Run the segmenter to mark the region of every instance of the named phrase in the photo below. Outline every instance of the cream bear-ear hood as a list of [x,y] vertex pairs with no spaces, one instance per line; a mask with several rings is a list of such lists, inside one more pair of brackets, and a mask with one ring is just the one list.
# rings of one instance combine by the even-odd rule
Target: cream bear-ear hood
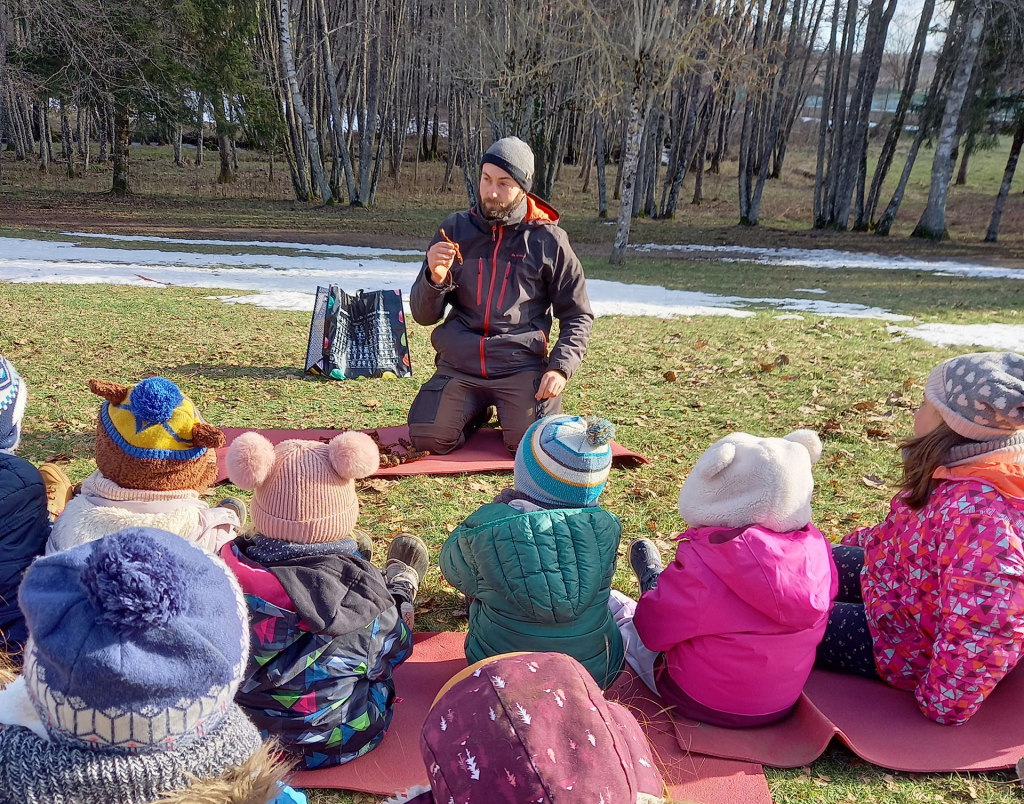
[[697,461],[680,491],[679,511],[690,527],[720,527],[733,528],[758,525],[776,532],[788,532],[804,528],[811,520],[811,500],[814,484],[811,465],[821,457],[821,444],[816,434],[807,430],[799,430],[784,438],[760,438],[744,433],[734,433],[713,444]]

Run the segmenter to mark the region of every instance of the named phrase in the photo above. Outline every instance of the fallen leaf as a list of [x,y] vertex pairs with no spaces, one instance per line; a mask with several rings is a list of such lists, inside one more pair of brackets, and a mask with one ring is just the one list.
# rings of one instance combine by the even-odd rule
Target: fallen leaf
[[669,542],[662,539],[653,540],[656,547],[662,552],[669,552],[674,550],[675,546]]
[[456,618],[468,618],[468,608],[465,606],[461,606],[453,611],[452,612],[452,616]]
[[710,341],[704,338],[699,338],[694,344],[694,348],[697,350],[701,350],[705,348],[709,345]]
[[890,774],[884,774],[882,778],[887,787],[891,789],[895,787],[895,782],[894,777]]
[[677,376],[674,371],[668,370],[663,375],[664,379],[669,382],[676,382]]
[[380,407],[382,403],[379,399],[374,398],[365,401],[362,403],[364,407],[371,408],[375,408]]
[[772,362],[773,363],[759,363],[760,370],[765,373],[771,372],[776,367],[776,363]]
[[868,436],[876,439],[883,440],[890,438],[890,433],[883,429],[871,428],[867,428],[866,432]]
[[877,400],[867,400],[860,402],[856,403],[851,407],[855,410],[860,411],[866,411],[873,410],[877,405]]
[[837,420],[833,418],[828,420],[823,426],[821,432],[824,435],[831,435],[842,434],[844,430],[841,423]]
[[870,488],[884,488],[886,484],[883,480],[879,478],[875,475],[871,474],[872,475],[865,475],[861,478],[864,485]]
[[775,361],[776,365],[781,366],[789,365],[791,361],[786,354],[779,354]]
[[397,481],[391,481],[381,478],[372,478],[362,481],[362,488],[370,490],[380,494],[385,494],[393,486],[397,484]]
[[903,383],[903,390],[910,390],[916,382],[916,377],[908,377]]
[[976,789],[972,782],[968,782],[967,787],[967,791],[968,795],[971,800],[977,800],[978,794]]
[[487,493],[493,492],[493,488],[487,484],[477,481],[473,481],[469,484],[471,489],[477,491]]
[[456,525],[452,523],[446,523],[445,526],[446,531],[449,533],[453,532],[456,527]]
[[682,338],[681,334],[675,333],[663,339],[663,343],[672,344],[680,342]]

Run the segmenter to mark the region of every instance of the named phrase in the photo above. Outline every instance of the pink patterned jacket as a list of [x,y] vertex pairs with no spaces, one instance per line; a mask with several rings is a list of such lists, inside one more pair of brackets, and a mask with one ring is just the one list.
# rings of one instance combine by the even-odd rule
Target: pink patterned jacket
[[1024,499],[1001,494],[991,483],[979,478],[959,478],[939,482],[926,507],[916,511],[905,504],[901,493],[892,500],[890,515],[880,524],[849,534],[842,543],[861,546],[866,551],[861,583],[877,666],[882,677],[895,688],[913,691],[924,714],[939,723],[961,725],[974,715],[994,686],[1015,666],[1024,651]]

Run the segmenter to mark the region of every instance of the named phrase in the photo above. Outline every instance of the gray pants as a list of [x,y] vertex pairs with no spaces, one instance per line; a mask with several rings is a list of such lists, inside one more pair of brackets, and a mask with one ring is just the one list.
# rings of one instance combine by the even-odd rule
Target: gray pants
[[538,402],[535,398],[544,369],[525,371],[503,378],[481,378],[440,366],[433,376],[422,385],[410,408],[408,419],[411,442],[416,450],[427,450],[436,455],[446,454],[462,446],[467,438],[482,424],[481,415],[490,406],[496,406],[501,425],[505,446],[514,453],[527,428],[538,419],[561,412],[561,396]]

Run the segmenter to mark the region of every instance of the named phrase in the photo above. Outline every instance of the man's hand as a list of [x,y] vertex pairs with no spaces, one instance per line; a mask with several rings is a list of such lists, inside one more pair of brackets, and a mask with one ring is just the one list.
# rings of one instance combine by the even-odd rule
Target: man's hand
[[559,370],[549,370],[542,376],[538,390],[534,398],[539,401],[542,400],[555,398],[561,394],[567,382],[567,378]]
[[431,246],[427,253],[427,260],[431,281],[436,285],[442,285],[446,281],[457,253],[457,249],[455,245],[442,239]]

